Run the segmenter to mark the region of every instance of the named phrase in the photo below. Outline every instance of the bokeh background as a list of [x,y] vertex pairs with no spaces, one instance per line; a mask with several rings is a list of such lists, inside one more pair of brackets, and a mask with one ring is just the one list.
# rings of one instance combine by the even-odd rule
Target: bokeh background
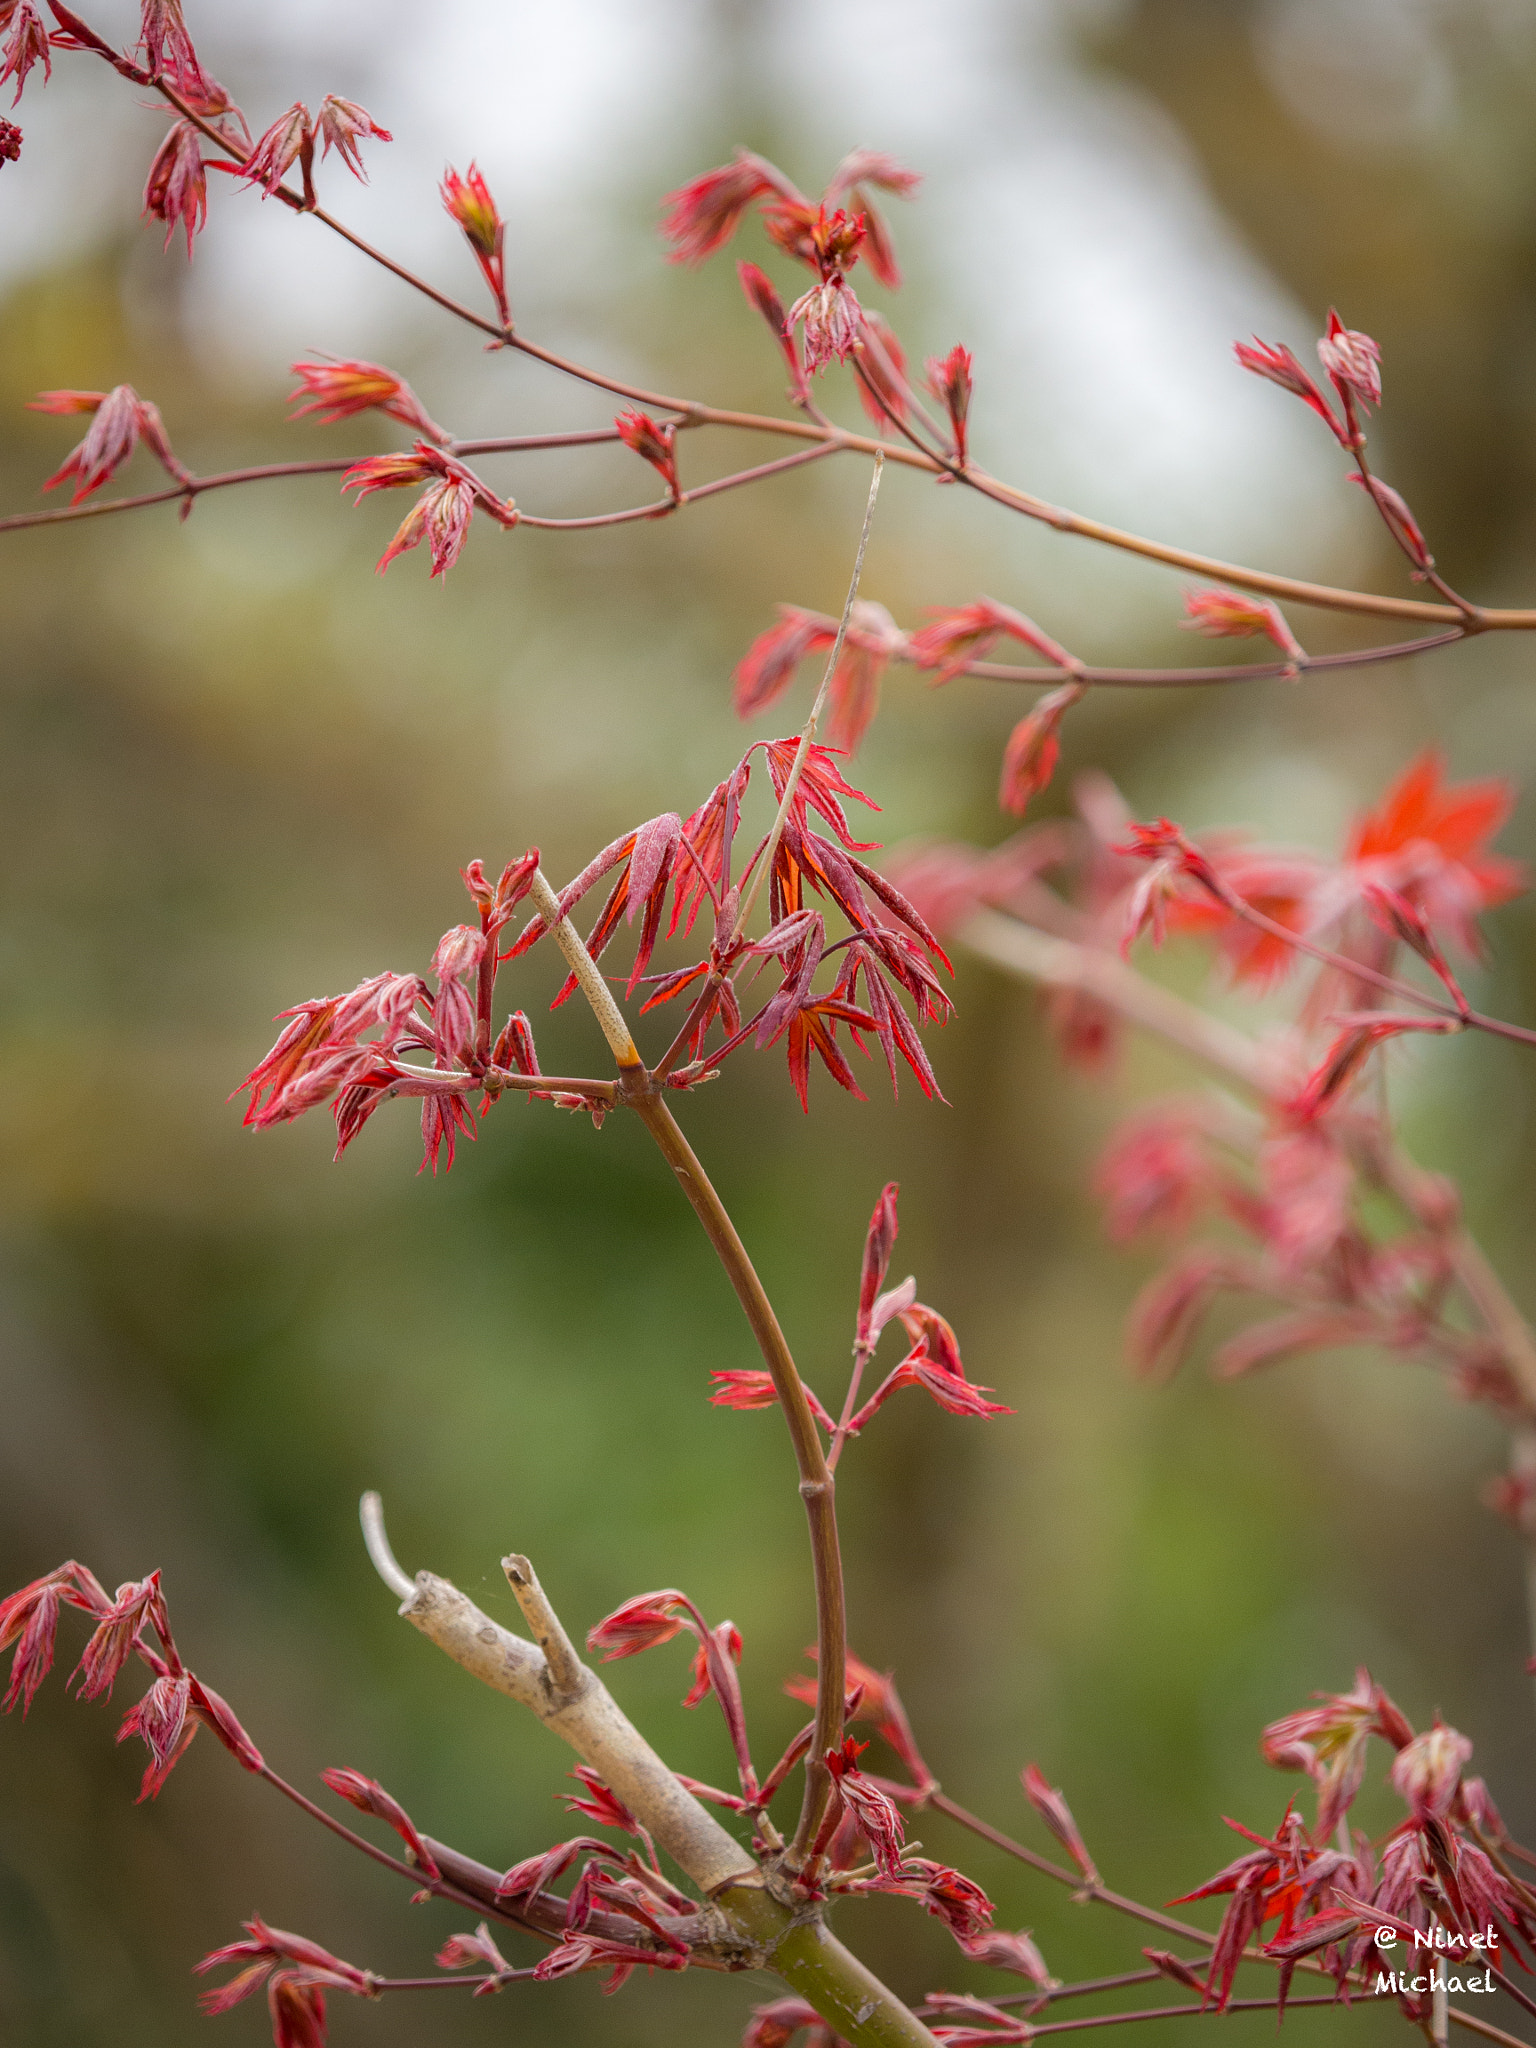
[[[398,1548],[511,1618],[497,1557],[525,1547],[573,1628],[646,1587],[676,1584],[743,1627],[753,1730],[769,1758],[800,1717],[778,1690],[813,1628],[793,1470],[776,1419],[709,1408],[708,1369],[753,1362],[733,1298],[640,1130],[507,1105],[446,1179],[417,1178],[413,1116],[382,1114],[338,1168],[324,1117],[256,1140],[226,1101],[285,1003],[426,960],[464,907],[455,870],[539,843],[559,876],[631,822],[697,801],[740,751],[728,672],[778,600],[836,607],[866,483],[852,463],[725,498],[673,522],[577,536],[479,531],[444,588],[417,557],[371,573],[398,506],[345,510],[330,479],[268,485],[145,514],[5,537],[0,563],[4,1178],[0,1230],[0,1582],[14,1586],[73,1554],[112,1583],[161,1565],[185,1649],[295,1781],[342,1762],[382,1778],[430,1830],[499,1865],[554,1838],[567,1755],[403,1629],[359,1548],[356,1496],[381,1486]],[[444,163],[479,159],[507,211],[514,303],[527,332],[616,372],[732,404],[776,405],[782,378],[727,264],[674,269],[653,232],[659,195],[745,140],[814,188],[852,145],[888,148],[927,174],[918,202],[892,208],[909,281],[895,316],[917,357],[964,339],[977,353],[974,443],[998,472],[1112,521],[1305,575],[1402,581],[1315,422],[1230,359],[1250,329],[1307,350],[1331,301],[1382,342],[1389,402],[1373,444],[1457,582],[1491,603],[1536,597],[1536,6],[1525,0],[578,0],[192,3],[198,45],[260,127],[294,97],[357,96],[396,132],[365,191],[326,168],[343,214],[456,293],[477,284],[434,193]],[[806,1120],[772,1054],[686,1108],[814,1382],[839,1384],[865,1218],[884,1180],[902,1182],[901,1271],[958,1324],[970,1369],[1019,1412],[984,1429],[897,1402],[849,1459],[841,1495],[856,1649],[898,1673],[928,1752],[954,1795],[1037,1841],[1016,1777],[1030,1758],[1066,1788],[1110,1881],[1155,1900],[1189,1888],[1233,1853],[1220,1814],[1270,1826],[1291,1789],[1259,1763],[1259,1726],[1367,1662],[1417,1721],[1439,1709],[1467,1733],[1510,1820],[1536,1822],[1516,1547],[1475,1497],[1503,1454],[1497,1431],[1398,1365],[1337,1357],[1236,1386],[1138,1387],[1120,1363],[1119,1324],[1149,1262],[1104,1248],[1087,1188],[1095,1151],[1126,1104],[1184,1078],[1171,1056],[1134,1047],[1111,1086],[1062,1077],[1030,994],[962,960],[956,1020],[934,1047],[949,1105],[817,1095]],[[69,427],[22,410],[39,387],[136,385],[197,469],[395,445],[388,425],[285,425],[286,364],[316,347],[389,361],[462,434],[606,423],[600,395],[479,345],[329,237],[219,180],[194,265],[138,221],[139,183],[164,122],[101,66],[66,56],[24,102],[25,154],[0,172],[0,506],[28,508]],[[376,1968],[419,1971],[451,1927],[198,1743],[156,1805],[133,1807],[140,1761],[54,1679],[28,1720],[0,1724],[0,2036],[20,2048],[264,2040],[262,2010],[198,2019],[188,1966],[254,1908]],[[1073,720],[1063,775],[1102,764],[1139,810],[1335,845],[1352,811],[1436,737],[1457,771],[1533,779],[1536,708],[1529,643],[1497,638],[1440,659],[1291,686],[1095,698]],[[989,590],[1101,661],[1187,660],[1176,579],[895,473],[887,478],[864,589],[902,619]],[[1530,1307],[1534,1065],[1509,1045],[1439,1044],[1397,1084],[1418,1156],[1463,1178],[1474,1223]],[[339,2043],[735,2040],[756,1986],[708,1977],[637,1983],[606,2005],[593,1982],[337,2010]],[[995,765],[1017,698],[897,676],[858,766],[888,842],[932,832],[996,841]],[[1064,1977],[1135,1966],[1137,1936],[932,1820],[924,1847],[975,1872]],[[878,1901],[843,1914],[848,1933],[902,1989],[996,1987],[910,1906]],[[686,1660],[670,1650],[617,1669],[618,1696],[680,1767],[719,1780],[729,1767],[718,1722],[680,1710]],[[602,450],[487,465],[532,510],[579,511],[635,499],[634,458]],[[1485,1006],[1536,1015],[1528,907],[1494,916]],[[539,1032],[547,1067],[592,1060],[595,1035],[573,1006]],[[1300,2013],[1302,2042],[1395,2020]],[[1347,645],[1339,620],[1297,618],[1313,646]],[[91,18],[131,39],[128,0],[105,0]],[[1536,853],[1527,805],[1503,843]]]

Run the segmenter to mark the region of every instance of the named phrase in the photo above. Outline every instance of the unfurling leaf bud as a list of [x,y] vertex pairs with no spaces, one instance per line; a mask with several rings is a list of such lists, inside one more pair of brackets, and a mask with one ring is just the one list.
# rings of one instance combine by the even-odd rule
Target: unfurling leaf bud
[[965,468],[968,460],[967,422],[972,390],[972,354],[961,345],[956,345],[945,358],[928,358],[926,365],[928,387],[944,404],[949,415],[953,437],[956,462],[961,469]]
[[1464,1765],[1470,1760],[1474,1749],[1470,1740],[1437,1719],[1432,1727],[1415,1737],[1400,1750],[1392,1766],[1390,1777],[1392,1786],[1420,1818],[1444,1814],[1454,1798]]
[[510,324],[503,255],[505,226],[487,183],[473,161],[464,176],[449,168],[439,189],[446,210],[463,231],[483,275],[494,296],[503,325]]
[[679,501],[681,494],[677,471],[675,446],[676,426],[674,422],[658,423],[638,409],[629,409],[616,416],[615,427],[622,442],[654,467],[661,476],[674,503]]
[[1326,334],[1317,344],[1318,356],[1341,398],[1374,407],[1381,402],[1380,351],[1375,341],[1362,332],[1345,328],[1336,311],[1330,308]]
[[321,103],[315,126],[316,132],[323,140],[323,155],[328,155],[334,145],[342,160],[361,182],[368,183],[359,152],[360,141],[369,138],[389,142],[393,140],[392,134],[374,122],[365,109],[353,102],[328,94]]
[[999,789],[999,805],[1016,816],[1023,816],[1032,797],[1044,791],[1051,782],[1060,753],[1059,729],[1065,713],[1086,695],[1086,684],[1072,683],[1045,695],[1013,730],[1005,749]]

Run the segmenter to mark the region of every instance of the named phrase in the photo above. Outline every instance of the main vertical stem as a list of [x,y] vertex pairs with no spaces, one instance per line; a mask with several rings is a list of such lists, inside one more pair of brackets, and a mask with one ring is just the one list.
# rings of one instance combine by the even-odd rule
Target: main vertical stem
[[811,1539],[818,1623],[818,1683],[815,1733],[806,1764],[805,1794],[791,1855],[802,1855],[812,1840],[831,1796],[831,1781],[824,1757],[842,1741],[846,1659],[846,1609],[835,1505],[835,1484],[800,1377],[770,1301],[726,1209],[663,1098],[654,1095],[635,1098],[634,1107],[663,1154],[704,1227],[740,1301],[772,1379],[789,1428]]

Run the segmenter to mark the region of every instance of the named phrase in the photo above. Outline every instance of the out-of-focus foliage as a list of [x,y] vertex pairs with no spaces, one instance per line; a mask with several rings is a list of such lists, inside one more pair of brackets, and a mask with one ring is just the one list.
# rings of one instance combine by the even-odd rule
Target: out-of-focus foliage
[[[745,1632],[747,1700],[764,1761],[798,1720],[777,1690],[813,1629],[799,1502],[776,1418],[710,1409],[709,1369],[753,1362],[734,1301],[642,1131],[508,1104],[445,1181],[418,1180],[411,1112],[383,1113],[337,1169],[320,1120],[254,1141],[225,1100],[286,1002],[418,966],[465,907],[455,870],[539,843],[560,877],[625,825],[698,800],[744,744],[728,712],[728,669],[778,600],[837,606],[866,481],[850,464],[608,535],[477,534],[444,589],[411,560],[373,578],[392,508],[342,511],[329,479],[204,499],[184,528],[166,511],[5,538],[0,558],[3,1023],[0,1027],[0,1580],[9,1587],[74,1554],[112,1582],[161,1565],[185,1651],[298,1783],[337,1763],[380,1777],[428,1830],[500,1864],[552,1838],[566,1754],[397,1624],[356,1540],[357,1493],[382,1488],[398,1548],[510,1617],[495,1559],[526,1548],[574,1629],[647,1586],[677,1584]],[[691,1135],[736,1211],[808,1376],[830,1397],[846,1362],[864,1221],[884,1180],[903,1183],[898,1264],[959,1327],[969,1368],[1019,1412],[983,1430],[895,1402],[847,1458],[841,1490],[856,1650],[897,1671],[930,1759],[956,1797],[1029,1835],[1016,1770],[1034,1758],[1066,1789],[1108,1880],[1154,1900],[1188,1887],[1225,1855],[1221,1812],[1269,1825],[1290,1791],[1258,1762],[1258,1727],[1366,1661],[1410,1713],[1466,1729],[1512,1824],[1532,1819],[1518,1558],[1474,1494],[1502,1453],[1495,1435],[1398,1367],[1341,1359],[1231,1388],[1133,1386],[1119,1363],[1118,1321],[1146,1268],[1101,1245],[1085,1183],[1120,1104],[1181,1077],[1172,1056],[1138,1047],[1111,1088],[1062,1079],[1029,996],[962,962],[958,1018],[933,1048],[950,1106],[822,1098],[803,1120],[773,1057],[684,1106]],[[1532,409],[1531,24],[1522,8],[1410,8],[1438,96],[1426,116],[1351,128],[1332,66],[1378,103],[1354,10],[1153,0],[1109,10],[978,10],[988,107],[1028,113],[1053,78],[1088,111],[1027,189],[989,183],[989,133],[952,116],[929,210],[900,213],[913,281],[901,316],[917,349],[976,343],[978,453],[1027,483],[1053,363],[1108,362],[1069,430],[1039,444],[1052,489],[1110,492],[1106,436],[1125,440],[1146,525],[1181,534],[1200,473],[1160,418],[1177,490],[1135,444],[1135,367],[1101,331],[1028,353],[1070,277],[1015,265],[1007,238],[967,274],[963,196],[1033,249],[1050,220],[1094,221],[1078,166],[1135,138],[1169,219],[1224,292],[1235,334],[1290,296],[1298,340],[1335,304],[1383,344],[1389,399],[1378,452],[1474,595],[1531,602]],[[154,1807],[132,1808],[138,1761],[54,1681],[26,1724],[0,1724],[0,2031],[19,2048],[206,2042],[185,1971],[253,1908],[371,1967],[415,1972],[451,1926],[199,1746]],[[1139,809],[1323,840],[1427,738],[1443,738],[1458,774],[1536,769],[1532,650],[1513,639],[1411,669],[1085,706],[1057,784],[1097,762]],[[739,139],[818,166],[880,133],[821,88],[809,108],[726,5],[706,17],[711,83],[646,150],[589,179],[573,229],[622,258],[579,288],[516,287],[531,327],[676,389],[764,407],[778,402],[777,363],[727,273],[667,270],[650,229],[658,194]],[[20,266],[0,307],[0,489],[19,508],[63,453],[59,426],[21,410],[39,387],[129,382],[155,398],[197,468],[393,445],[371,428],[282,427],[283,363],[239,360],[157,243],[129,232],[71,259]],[[903,617],[989,589],[1104,659],[1175,659],[1178,587],[896,475],[888,480],[865,590]],[[1511,1046],[1433,1046],[1411,1071],[1410,1137],[1426,1161],[1465,1176],[1472,1215],[1518,1291],[1533,1218],[1528,1145],[1536,1067]],[[855,776],[885,806],[879,831],[1003,836],[990,796],[1014,700],[897,678]],[[704,1976],[637,1984],[601,2008],[591,1982],[429,2004],[432,2041],[734,2039],[753,1989]],[[388,348],[435,414],[485,430],[606,418],[594,396],[425,323],[400,322]],[[930,1820],[924,1849],[971,1868],[1064,1977],[1134,1965],[1136,1940]],[[1208,493],[1276,563],[1325,566],[1286,509],[1344,494],[1287,419],[1271,517],[1244,497],[1242,446],[1215,460]],[[725,1741],[664,1653],[621,1668],[614,1689],[678,1766],[718,1778]],[[845,1919],[900,1989],[995,1987],[910,1907],[880,1901]],[[572,510],[634,498],[634,458],[608,451],[499,470],[526,503]],[[1484,1006],[1531,1019],[1527,912],[1499,913]],[[420,2041],[424,2009],[405,2000],[337,2015],[339,2040]],[[573,1006],[539,1031],[550,1069],[598,1060],[597,1035]],[[1240,375],[1214,345],[1187,387],[1219,415]],[[874,16],[847,0],[819,13],[817,47],[869,37]],[[1342,573],[1399,575],[1347,511]],[[1111,193],[1077,257],[1124,242]],[[1390,2021],[1295,2015],[1298,2038]],[[1020,323],[976,309],[1036,292]],[[1312,645],[1341,644],[1342,625],[1304,619]],[[533,1015],[553,990],[547,964],[526,982]],[[284,46],[258,50],[284,99]],[[102,169],[101,206],[137,173]],[[255,2009],[217,2026],[262,2039]]]

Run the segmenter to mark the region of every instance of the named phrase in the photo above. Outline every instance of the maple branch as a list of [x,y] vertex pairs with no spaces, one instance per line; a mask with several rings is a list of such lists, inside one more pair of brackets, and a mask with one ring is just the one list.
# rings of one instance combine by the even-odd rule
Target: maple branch
[[818,1679],[815,1732],[806,1760],[804,1801],[790,1856],[792,1861],[807,1852],[833,1791],[824,1756],[842,1740],[846,1658],[846,1608],[835,1504],[835,1483],[804,1388],[770,1300],[727,1211],[664,1099],[658,1093],[636,1099],[633,1105],[667,1161],[700,1220],[742,1306],[771,1377],[789,1429],[810,1533],[817,1609]]
[[1536,1029],[1515,1025],[1435,996],[1407,982],[1317,943],[1258,910],[1237,892],[1220,885],[1214,888],[1201,876],[1201,883],[1212,897],[1235,916],[1283,944],[1347,976],[1451,1021],[1457,1028],[1477,1029],[1521,1043],[1536,1045]]
[[[503,347],[509,347],[582,382],[644,406],[676,415],[675,424],[713,424],[822,442],[835,449],[875,455],[972,488],[995,502],[1063,532],[1270,597],[1314,607],[1455,628],[1458,632],[1536,629],[1536,609],[1469,608],[1465,600],[1438,604],[1340,588],[1256,570],[1160,542],[1059,507],[997,479],[973,464],[958,465],[917,448],[897,445],[820,420],[745,413],[655,392],[563,357],[467,307],[367,241],[325,209],[307,203],[304,194],[280,184],[270,194],[295,214],[311,217],[415,291]],[[244,162],[244,152],[211,121],[203,117],[162,76],[144,80],[231,161]],[[121,59],[98,37],[95,52],[121,70]]]
[[[1234,1999],[1219,2007],[1212,2004],[1189,2003],[1048,2022],[1033,2026],[1032,2033],[1037,2036],[1174,2017],[1211,2016],[1240,2011],[1273,2011],[1281,2008],[1278,1998]],[[1338,2006],[1341,2002],[1339,1993],[1286,1998],[1283,2010],[1303,2007]],[[1390,1993],[1362,1992],[1356,1989],[1355,2000],[1368,2003],[1379,1997],[1391,1997]]]
[[742,1305],[769,1372],[790,1433],[811,1538],[820,1663],[815,1739],[806,1763],[804,1802],[791,1856],[805,1853],[833,1791],[824,1758],[842,1739],[846,1647],[846,1610],[835,1506],[835,1486],[806,1393],[766,1291],[724,1205],[641,1058],[606,981],[540,869],[535,871],[530,893],[593,1010],[621,1070],[619,1099],[635,1110],[665,1158],[698,1217]]
[[535,1978],[535,1967],[529,1967],[488,1973],[417,1978],[374,1978],[374,1989],[379,1992],[425,1989],[482,1988]]
[[[560,1678],[541,1648],[501,1627],[449,1582],[423,1570],[402,1601],[400,1613],[466,1672],[528,1709],[573,1748],[631,1810],[719,1911],[728,1930],[724,1946],[735,1966],[769,1967],[811,2003],[834,2030],[857,2048],[937,2048],[927,2028],[802,1906],[781,1903],[754,1859],[683,1785],[621,1710],[595,1672],[580,1663],[541,1592],[529,1605],[557,1629],[571,1657]],[[388,1549],[376,1497],[368,1513],[378,1533],[375,1541],[392,1569],[380,1573],[395,1592],[405,1578]],[[536,1586],[525,1559],[515,1558],[509,1564]],[[452,1878],[465,1859],[441,1865]]]

